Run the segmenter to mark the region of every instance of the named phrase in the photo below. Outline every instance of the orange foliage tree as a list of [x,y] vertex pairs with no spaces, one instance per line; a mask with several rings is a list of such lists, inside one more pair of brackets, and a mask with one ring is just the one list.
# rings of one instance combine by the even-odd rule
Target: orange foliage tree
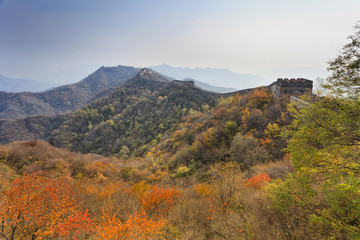
[[267,175],[269,174],[259,174],[257,175],[256,175],[251,178],[246,180],[245,183],[248,187],[256,189],[260,189],[267,183],[271,181],[271,178]]
[[12,186],[3,193],[0,200],[0,204],[1,236],[6,239],[12,240],[16,238],[21,239],[47,239],[55,234],[55,227],[67,220],[67,217],[73,215],[78,208],[78,204],[72,196],[72,191],[69,185],[63,180],[55,180],[43,176],[43,173],[34,173],[30,174],[25,174],[19,177],[12,182]]
[[75,214],[68,217],[64,222],[60,223],[54,227],[51,228],[54,232],[56,236],[58,236],[62,239],[69,239],[73,240],[82,239],[90,235],[94,232],[96,228],[95,223],[91,220],[90,215],[90,214],[87,209],[83,212],[75,212]]
[[118,216],[117,218],[118,213],[110,210],[106,210],[108,211],[103,211],[103,215],[98,224],[97,232],[97,236],[101,239],[115,239],[119,240],[132,239],[145,240],[158,239],[162,234],[162,230],[166,223],[166,221],[162,218],[152,219],[148,217],[144,211],[137,212],[129,217],[126,221],[122,221]]
[[144,210],[150,214],[153,215],[162,216],[170,212],[171,208],[175,205],[180,196],[180,195],[179,191],[175,188],[171,189],[166,189],[162,187],[160,188],[156,186],[152,186],[150,189],[141,200],[141,204]]
[[263,107],[270,102],[272,98],[272,94],[268,93],[265,89],[260,87],[261,88],[257,88],[250,94],[249,99],[249,105],[250,107],[261,108]]

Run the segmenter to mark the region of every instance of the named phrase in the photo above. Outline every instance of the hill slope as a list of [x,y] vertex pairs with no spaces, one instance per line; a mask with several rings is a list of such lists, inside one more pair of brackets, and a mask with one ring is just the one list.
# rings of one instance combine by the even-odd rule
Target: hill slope
[[40,139],[46,139],[50,136],[51,132],[59,127],[63,122],[69,118],[69,115],[57,115],[55,116],[33,116],[21,119],[9,120],[0,120],[0,144],[18,141]]
[[52,117],[40,116],[33,116],[22,119],[0,121],[0,143],[5,143],[13,141],[36,139],[50,139],[54,145],[67,148],[75,151],[100,153],[105,155],[118,153],[125,146],[132,152],[140,153],[143,149],[138,149],[139,146],[144,146],[160,136],[167,130],[177,125],[185,115],[192,111],[199,111],[207,105],[213,106],[220,95],[202,90],[194,86],[190,82],[170,81],[161,75],[148,69],[144,69],[120,88],[109,90],[101,97],[71,114],[57,115]]
[[204,91],[185,82],[175,81],[168,81],[160,75],[148,70],[144,70],[113,93],[96,101],[77,111],[52,134],[51,141],[55,146],[66,147],[72,150],[84,152],[94,152],[102,154],[118,154],[123,148],[127,149],[131,152],[141,153],[144,149],[138,149],[139,146],[144,146],[160,136],[167,130],[177,125],[183,116],[194,110],[201,110],[202,106],[207,104],[214,105],[219,94]]
[[88,103],[98,97],[97,95],[108,88],[121,86],[125,82],[134,76],[139,72],[139,69],[125,66],[119,66],[115,67],[102,67],[92,74],[83,80],[75,84],[58,87],[44,92],[38,93],[25,92],[23,93],[14,93],[0,92],[0,119],[14,119],[23,118],[28,116],[43,115],[49,116],[61,113],[72,111]]

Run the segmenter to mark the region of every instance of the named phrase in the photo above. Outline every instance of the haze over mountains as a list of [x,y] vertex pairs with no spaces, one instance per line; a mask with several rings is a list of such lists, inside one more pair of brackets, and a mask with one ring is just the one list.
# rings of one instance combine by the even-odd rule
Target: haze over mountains
[[[108,94],[116,88],[121,86],[139,72],[140,68],[129,67],[125,66],[119,66],[115,67],[102,67],[81,81],[73,84],[61,86],[42,92],[35,92],[43,90],[50,86],[33,81],[16,79],[11,79],[3,77],[0,82],[3,89],[7,89],[12,92],[6,92],[0,91],[0,119],[17,119],[32,116],[42,115],[49,116],[72,111],[100,97]],[[208,84],[212,82],[218,85],[225,82],[232,82],[244,88],[249,88],[256,85],[257,79],[255,76],[246,74],[242,75],[236,74],[224,69],[198,69],[176,68],[166,65],[152,67],[152,69],[161,69],[160,73],[170,75],[162,76],[158,75],[158,79],[162,78],[167,80],[180,79],[187,81],[191,80],[194,81],[196,86],[210,92],[227,93],[238,90],[234,88],[219,87]],[[37,91],[30,92],[31,88]]]
[[[236,91],[240,89],[252,88],[257,86],[264,85],[260,78],[252,74],[238,74],[226,69],[212,68],[194,68],[196,69],[187,68],[173,67],[166,64],[150,67],[154,70],[166,76],[171,80],[177,79],[178,80],[193,80],[197,86],[205,90],[220,93],[227,93]],[[68,85],[76,83],[75,79],[81,80],[81,76],[86,76],[85,74],[89,73],[89,68],[81,68],[77,67],[68,72],[58,72],[47,76],[46,78],[42,77],[40,81],[21,79],[16,79],[3,76],[0,75],[0,91],[11,92],[17,93],[26,91],[29,92],[39,92],[67,84]],[[68,81],[72,78],[71,82]]]
[[21,79],[13,78],[2,75],[0,75],[0,91],[11,92],[21,92],[25,91],[34,92],[40,92],[46,90],[55,86],[54,84],[38,81],[26,79]]
[[165,64],[155,66],[150,66],[150,68],[158,72],[171,77],[178,79],[190,78],[215,86],[219,86],[229,88],[243,89],[257,87],[261,85],[261,80],[259,77],[252,74],[238,74],[226,69],[216,68],[195,68],[175,67]]
[[202,82],[199,81],[195,79],[191,78],[184,78],[183,81],[194,81],[195,85],[202,89],[212,92],[221,93],[229,93],[237,91],[238,89],[233,88],[229,88],[217,86],[215,86]]

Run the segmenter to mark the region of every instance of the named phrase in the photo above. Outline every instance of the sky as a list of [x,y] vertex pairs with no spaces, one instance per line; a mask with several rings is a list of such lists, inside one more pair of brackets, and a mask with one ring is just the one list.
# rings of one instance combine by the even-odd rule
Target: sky
[[268,81],[277,77],[325,77],[328,60],[334,59],[353,31],[353,26],[360,18],[360,0],[180,0],[19,0],[0,0],[0,74],[16,78],[24,78],[52,82],[60,81],[66,83],[78,81],[102,66],[125,65],[139,67],[163,64],[167,64],[178,67],[203,68],[224,68],[240,74],[251,73],[262,77]]

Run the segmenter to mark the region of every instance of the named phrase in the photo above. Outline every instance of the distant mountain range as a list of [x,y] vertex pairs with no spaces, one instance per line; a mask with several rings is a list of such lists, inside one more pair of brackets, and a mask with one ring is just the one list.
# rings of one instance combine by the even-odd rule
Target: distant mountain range
[[223,87],[215,86],[205,83],[199,81],[191,78],[185,78],[184,81],[194,81],[195,85],[202,89],[212,92],[221,93],[229,93],[233,92],[238,91],[237,89],[233,88],[227,88]]
[[0,75],[0,91],[11,92],[25,92],[23,91],[32,92],[40,92],[51,88],[55,86],[52,84],[42,82],[33,80],[25,79],[18,79],[9,77],[2,75]]
[[[244,75],[240,75],[233,73],[228,70],[224,69],[213,69],[207,68],[204,72],[204,69],[197,69],[197,72],[195,74],[189,69],[180,74],[178,73],[172,74],[180,69],[184,70],[186,68],[174,68],[166,64],[158,66],[154,66],[153,69],[169,78],[169,80],[190,80],[194,81],[197,86],[205,90],[213,92],[222,93],[227,93],[236,91],[239,89],[232,87],[225,87],[223,82],[217,85],[212,84],[211,82],[214,82],[212,78],[214,74],[207,74],[212,71],[217,72],[217,79],[235,79],[236,77],[245,78],[247,79],[242,87],[247,88],[253,84],[249,84],[249,80],[254,80],[256,77],[245,74]],[[0,74],[0,91],[10,92],[14,93],[27,92],[40,92],[51,89],[62,85],[58,83],[64,82],[64,79],[70,78],[62,73],[59,73],[59,76],[55,77],[57,75],[55,74],[48,78],[54,79],[55,78],[57,79],[57,83],[54,82],[50,83],[39,81],[24,79],[17,79],[4,76]],[[166,67],[174,69],[172,70],[164,70]],[[193,76],[197,76],[199,78],[194,78]],[[70,83],[69,85],[74,85]],[[63,79],[62,81],[59,79]]]
[[261,85],[261,80],[259,77],[252,74],[238,74],[226,69],[216,68],[191,68],[175,67],[165,64],[155,66],[150,66],[150,68],[160,73],[173,78],[179,80],[187,78],[191,78],[201,82],[201,83],[228,88],[229,91],[222,89],[226,91],[216,91],[219,92],[231,92],[235,89],[245,89],[250,88],[257,87]]
[[110,88],[118,87],[128,80],[135,76],[140,70],[138,68],[123,66],[118,66],[116,67],[101,67],[95,72],[91,74],[83,80],[77,83],[58,87],[45,91],[39,93],[27,92],[16,93],[0,92],[0,119],[14,119],[23,118],[29,116],[43,115],[48,116],[72,111],[103,95],[108,94],[111,90]]
[[[121,86],[140,73],[141,69],[128,66],[118,66],[116,67],[102,67],[81,81],[76,83],[62,86],[39,92],[8,92],[0,91],[0,119],[18,119],[33,116],[53,116],[57,114],[69,113],[103,96],[111,94],[116,88]],[[184,81],[194,81],[196,86],[207,91],[217,93],[227,93],[237,91],[233,88],[217,87],[208,83],[217,81],[230,82],[235,82],[243,84],[244,88],[249,88],[254,85],[256,86],[256,77],[251,75],[242,75],[236,74],[224,69],[197,69],[175,68],[167,65],[151,67],[154,69],[160,69],[159,74],[157,70],[152,70],[151,79],[158,82],[171,81],[175,79],[181,79]],[[12,79],[13,83],[18,82],[19,84],[23,81],[23,88],[31,84],[35,89],[40,90],[40,84],[33,81],[26,80]],[[8,78],[3,77],[2,87],[7,86],[9,90],[11,85]],[[169,72],[175,72],[178,74],[172,74]],[[166,72],[170,75],[166,77]],[[20,91],[19,87],[16,91]]]

